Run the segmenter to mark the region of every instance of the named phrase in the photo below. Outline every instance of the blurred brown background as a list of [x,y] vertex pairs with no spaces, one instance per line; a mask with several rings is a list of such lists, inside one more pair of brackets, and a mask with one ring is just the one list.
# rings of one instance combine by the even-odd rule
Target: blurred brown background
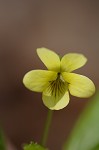
[[[99,72],[98,68],[99,60],[99,0],[81,0],[76,1],[70,0],[64,0],[60,1],[43,0],[42,1],[38,0],[0,0],[0,121],[3,128],[7,136],[11,141],[17,148],[19,150],[21,150],[22,144],[28,142],[32,140],[40,142],[47,112],[47,108],[43,104],[41,98],[41,94],[31,92],[26,89],[25,88],[22,83],[22,79],[25,73],[30,70],[40,68],[45,68],[37,56],[36,52],[36,48],[43,46],[53,50],[58,53],[62,55],[69,52],[79,52],[84,54],[88,58],[88,62],[86,66],[76,71],[91,78],[94,82],[98,89],[99,83],[99,78],[98,76]],[[87,99],[82,99],[71,97],[71,100],[68,106],[62,110],[58,111],[55,111],[48,141],[48,145],[51,150],[60,150],[64,140],[68,138],[69,134],[75,123],[79,115],[88,101]]]

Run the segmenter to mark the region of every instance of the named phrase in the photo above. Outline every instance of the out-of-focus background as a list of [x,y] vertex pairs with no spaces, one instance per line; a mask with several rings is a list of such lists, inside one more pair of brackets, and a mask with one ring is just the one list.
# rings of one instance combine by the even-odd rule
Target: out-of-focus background
[[[37,56],[36,52],[36,48],[41,47],[46,47],[53,50],[61,55],[71,52],[76,52],[83,53],[88,59],[88,63],[82,68],[76,71],[78,73],[83,74],[87,76],[93,80],[98,89],[99,83],[99,71],[98,69],[99,59],[99,0],[77,0],[76,1],[70,0],[57,1],[43,0],[44,1],[36,0],[21,1],[19,0],[1,0],[0,3],[0,123],[3,128],[6,135],[18,150],[22,150],[22,144],[23,144],[32,140],[40,142],[46,117],[47,112],[47,108],[43,104],[41,98],[41,94],[31,92],[24,87],[22,83],[22,79],[25,73],[33,69],[41,68],[45,69],[44,65],[41,62]],[[58,111],[55,111],[48,141],[48,145],[51,150],[60,150],[62,145],[64,141],[69,135],[78,117],[85,106],[90,99],[85,99],[75,98],[71,96],[71,100],[68,106],[62,110]]]

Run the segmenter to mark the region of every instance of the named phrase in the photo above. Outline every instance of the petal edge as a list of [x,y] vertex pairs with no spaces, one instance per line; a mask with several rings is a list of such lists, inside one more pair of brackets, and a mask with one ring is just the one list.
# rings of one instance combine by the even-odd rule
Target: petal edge
[[37,53],[42,62],[43,62],[48,69],[48,70],[57,71],[57,72],[60,71],[60,59],[58,55],[54,52],[53,51],[46,48],[38,48],[37,51]]
[[23,83],[25,86],[26,87],[30,90],[32,91],[39,92],[43,92],[43,91],[47,86],[48,85],[50,80],[52,80],[56,79],[57,75],[57,73],[52,71],[42,70],[31,70],[33,71],[28,71],[30,72],[26,73],[23,79]]
[[94,84],[88,77],[81,75],[73,73],[63,73],[62,75],[65,80],[65,81],[69,83],[69,90],[71,94],[72,95],[78,97],[87,98],[91,96],[95,93],[95,85]]
[[43,102],[45,106],[52,110],[58,110],[62,109],[68,105],[69,101],[69,95],[68,91],[63,95],[64,96],[60,98],[62,99],[55,99],[55,97],[49,96],[47,96],[43,94],[42,96]]
[[68,72],[72,72],[72,71],[77,69],[83,66],[83,64],[84,66],[87,61],[87,59],[83,54],[75,53],[69,53],[65,55],[64,55],[61,60],[61,69],[64,73],[64,71]]

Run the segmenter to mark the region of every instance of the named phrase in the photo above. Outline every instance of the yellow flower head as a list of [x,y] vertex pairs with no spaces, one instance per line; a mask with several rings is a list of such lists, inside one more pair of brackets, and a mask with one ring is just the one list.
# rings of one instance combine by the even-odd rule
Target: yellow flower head
[[42,97],[44,105],[53,110],[58,110],[63,108],[67,106],[69,102],[69,93],[74,96],[86,98],[86,97],[90,97],[95,91],[95,87],[93,83],[90,79],[85,76],[74,73],[71,73],[72,71],[77,69],[83,66],[87,61],[86,57],[84,55],[76,53],[69,53],[65,55],[60,59],[60,57],[54,52],[46,48],[38,48],[37,51],[38,56],[48,69],[49,70],[33,70],[27,73],[26,74],[23,79],[23,82],[26,87],[30,90],[38,92],[42,92]]

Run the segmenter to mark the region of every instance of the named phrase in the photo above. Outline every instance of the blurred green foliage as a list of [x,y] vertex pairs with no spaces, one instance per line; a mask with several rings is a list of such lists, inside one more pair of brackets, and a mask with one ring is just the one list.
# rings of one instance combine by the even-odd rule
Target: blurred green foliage
[[97,95],[90,101],[81,115],[74,128],[67,142],[66,141],[63,147],[63,150],[99,150],[99,93],[97,93]]
[[31,144],[25,144],[23,148],[25,150],[46,150],[48,149],[44,148],[38,144],[33,142],[29,143]]
[[4,140],[4,135],[2,130],[0,128],[0,150],[6,150],[6,148]]

